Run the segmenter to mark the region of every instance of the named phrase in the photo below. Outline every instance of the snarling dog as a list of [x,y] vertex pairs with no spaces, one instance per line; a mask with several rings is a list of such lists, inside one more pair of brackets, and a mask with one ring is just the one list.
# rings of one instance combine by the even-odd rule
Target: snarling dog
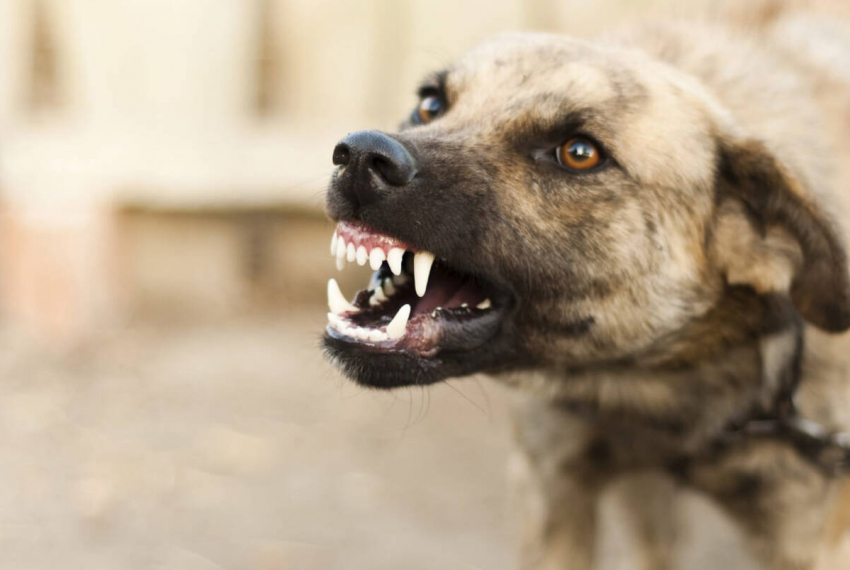
[[[682,526],[700,526],[685,502],[706,499],[745,537],[749,555],[766,569],[850,568],[850,558],[841,559],[850,502],[843,472],[848,456],[844,433],[850,423],[847,378],[850,284],[839,211],[850,184],[850,81],[778,32],[750,40],[717,29],[672,26],[638,30],[592,43],[543,34],[511,34],[482,45],[420,85],[418,106],[395,135],[372,131],[349,134],[333,150],[335,170],[327,196],[327,211],[339,223],[331,247],[339,262],[371,263],[373,281],[349,302],[331,280],[325,351],[354,382],[378,388],[425,384],[482,371],[517,389],[516,430],[528,470],[529,511],[522,556],[524,568],[594,568],[600,559],[601,497],[617,486],[633,538],[632,568],[673,568],[687,558]],[[706,562],[704,568],[739,567],[727,560]]]

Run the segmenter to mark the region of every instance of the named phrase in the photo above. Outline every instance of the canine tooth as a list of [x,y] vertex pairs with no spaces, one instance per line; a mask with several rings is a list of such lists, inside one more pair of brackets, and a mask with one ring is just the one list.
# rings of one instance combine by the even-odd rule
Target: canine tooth
[[338,316],[337,314],[331,312],[327,313],[328,322],[335,328],[340,328],[344,323],[343,319]]
[[346,258],[348,262],[354,262],[356,259],[356,251],[355,247],[353,243],[348,243],[346,251]]
[[331,278],[328,282],[328,304],[331,311],[336,314],[347,312],[358,312],[359,310],[346,300],[340,289],[338,284],[335,279]]
[[387,340],[388,338],[387,334],[379,330],[372,330],[369,334],[368,339],[373,342],[377,342]]
[[404,336],[411,310],[411,306],[408,304],[404,304],[398,311],[386,328],[386,334],[391,339],[398,339]]
[[383,291],[387,296],[391,296],[395,294],[396,290],[393,284],[393,279],[387,279],[383,281],[382,286]]
[[356,260],[359,265],[363,266],[369,258],[369,255],[365,247],[360,245],[356,252]]
[[476,306],[477,309],[488,309],[492,307],[491,302],[489,298],[487,298]]
[[345,266],[345,259],[342,257],[337,257],[336,260],[336,266],[339,271],[343,270]]
[[413,269],[416,293],[420,297],[424,296],[426,291],[432,265],[434,261],[434,255],[428,252],[423,251],[415,253],[413,264]]
[[334,233],[331,241],[330,248],[330,252],[332,256],[335,256],[337,247],[337,236],[335,231]]
[[385,258],[385,254],[382,248],[373,248],[369,255],[370,267],[376,272],[380,267]]
[[387,261],[390,268],[393,274],[397,275],[401,275],[401,269],[404,250],[400,248],[391,248],[387,256]]

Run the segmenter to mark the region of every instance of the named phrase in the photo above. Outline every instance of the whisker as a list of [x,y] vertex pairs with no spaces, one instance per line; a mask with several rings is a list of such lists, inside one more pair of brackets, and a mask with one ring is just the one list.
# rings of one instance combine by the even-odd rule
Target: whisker
[[473,379],[478,389],[484,398],[486,406],[488,418],[491,422],[493,420],[491,404],[488,395],[484,389],[479,378],[475,377]]
[[471,404],[480,411],[486,415],[487,415],[487,411],[482,407],[471,399],[465,394],[457,388],[451,384],[451,383],[448,379],[445,383],[447,386],[457,393]]

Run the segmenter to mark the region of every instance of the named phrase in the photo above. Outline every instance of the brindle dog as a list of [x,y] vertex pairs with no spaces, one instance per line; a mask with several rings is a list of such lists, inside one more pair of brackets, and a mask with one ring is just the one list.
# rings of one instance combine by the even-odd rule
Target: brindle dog
[[419,105],[397,134],[358,132],[343,139],[334,150],[335,171],[327,197],[328,212],[339,224],[331,247],[339,262],[370,263],[376,272],[368,288],[349,303],[331,280],[325,349],[346,375],[362,385],[382,388],[433,383],[449,377],[484,371],[517,388],[516,425],[527,468],[530,498],[521,567],[589,569],[600,561],[600,501],[607,489],[618,486],[636,550],[630,561],[642,568],[687,567],[682,525],[696,524],[685,503],[708,499],[734,521],[760,567],[775,569],[850,568],[846,533],[850,496],[842,474],[848,454],[843,433],[850,425],[847,377],[850,282],[839,212],[850,186],[850,44],[829,25],[807,24],[810,38],[833,48],[831,60],[777,27],[750,38],[713,28],[660,26],[588,42],[541,34],[507,34],[479,47],[421,84]]

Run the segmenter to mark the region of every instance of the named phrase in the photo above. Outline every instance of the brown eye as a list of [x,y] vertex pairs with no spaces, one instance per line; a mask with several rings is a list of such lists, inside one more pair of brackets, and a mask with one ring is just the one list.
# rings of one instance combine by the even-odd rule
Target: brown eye
[[424,98],[423,98],[414,114],[414,122],[421,124],[427,124],[437,117],[443,111],[443,105],[440,99],[435,96],[429,96]]
[[587,170],[597,165],[600,161],[600,152],[596,145],[587,139],[581,138],[573,138],[561,145],[556,152],[558,162],[563,166],[575,170]]

